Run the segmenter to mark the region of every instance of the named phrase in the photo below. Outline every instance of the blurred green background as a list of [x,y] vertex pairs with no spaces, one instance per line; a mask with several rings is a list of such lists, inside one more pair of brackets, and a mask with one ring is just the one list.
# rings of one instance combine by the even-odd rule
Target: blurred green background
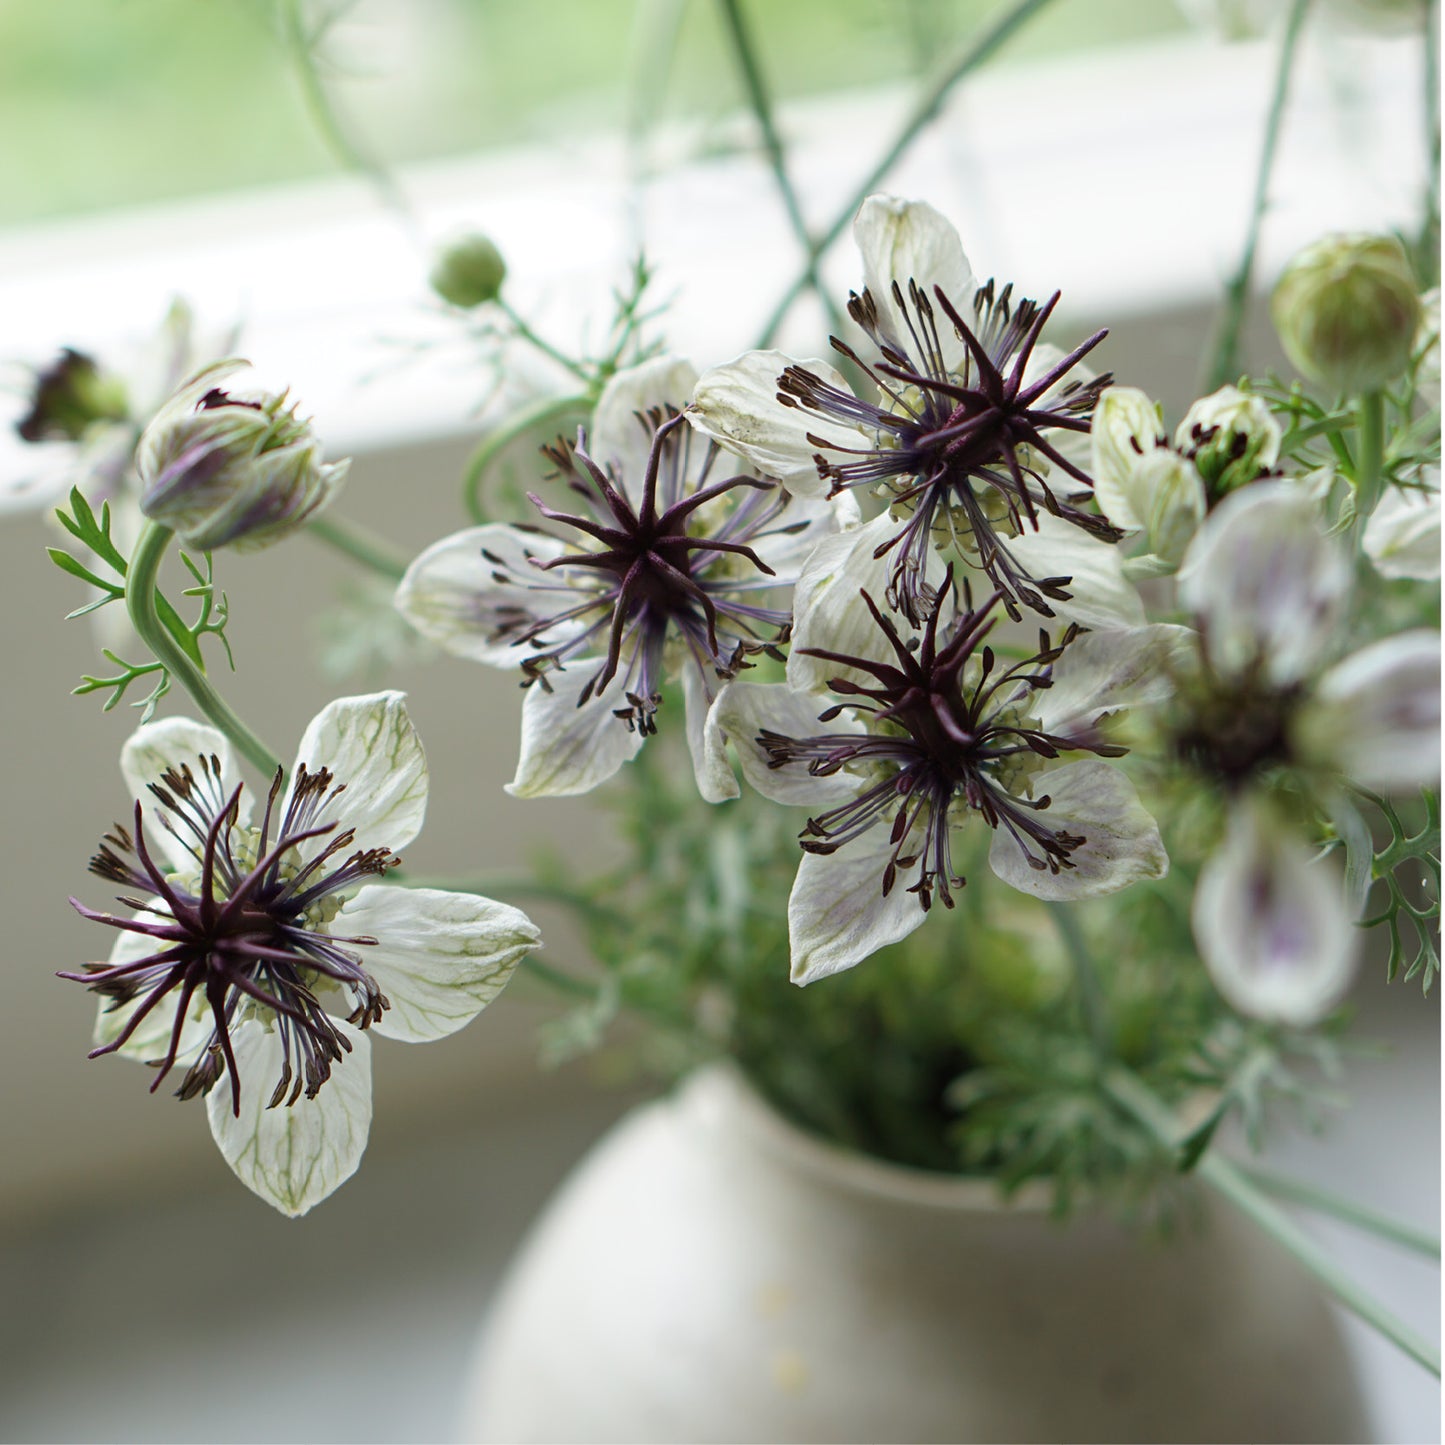
[[[336,165],[309,116],[303,90],[282,39],[292,0],[0,0],[0,196],[0,225],[324,174]],[[718,61],[725,43],[715,0],[349,0],[303,0],[296,8],[307,26],[334,20],[319,49],[323,74],[339,115],[362,146],[385,163],[437,158],[510,142],[583,135],[669,117],[720,118],[744,103],[732,69]],[[1007,5],[994,0],[743,0],[770,85],[781,98],[930,74],[935,65]],[[1043,23],[1027,25],[1007,49],[1012,58],[1157,36],[1185,28],[1172,0],[1054,0]],[[1029,105],[1026,74],[1020,77],[1019,106]]]

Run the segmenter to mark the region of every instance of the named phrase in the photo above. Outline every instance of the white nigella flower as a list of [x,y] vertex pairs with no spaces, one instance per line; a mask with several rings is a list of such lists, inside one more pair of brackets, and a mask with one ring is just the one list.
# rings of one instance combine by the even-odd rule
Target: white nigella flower
[[1104,518],[1080,505],[1090,498],[1091,479],[1071,456],[1074,434],[1086,434],[1097,394],[1109,382],[1075,370],[1104,335],[1101,331],[1066,356],[1039,343],[1058,294],[1042,306],[976,282],[953,226],[927,204],[875,196],[863,203],[853,228],[864,261],[865,289],[849,301],[849,313],[877,349],[876,359],[865,359],[836,337],[832,346],[860,368],[877,388],[873,398],[856,397],[838,372],[822,361],[794,361],[778,352],[752,352],[701,377],[689,415],[693,425],[800,492],[874,487],[887,501],[895,523],[879,550],[892,556],[886,600],[917,625],[937,601],[926,580],[929,554],[942,546],[985,571],[1012,616],[1024,605],[1048,617],[1074,590],[1071,577],[1052,570],[1049,547],[1026,560],[1018,542],[1039,531],[1041,519],[1052,516],[1094,538],[1113,541],[1120,535]]
[[257,824],[225,738],[213,728],[175,717],[144,726],[124,746],[120,765],[135,801],[133,827],[115,826],[90,864],[92,873],[126,887],[130,917],[96,913],[71,900],[81,915],[121,930],[108,962],[61,974],[103,995],[93,1056],[119,1051],[156,1069],[152,1092],[179,1066],[181,1099],[205,1093],[212,1132],[227,1162],[249,1188],[289,1216],[303,1214],[353,1174],[364,1149],[371,1115],[369,1032],[416,1043],[444,1037],[464,1025],[497,994],[524,953],[539,946],[539,932],[520,910],[474,895],[388,885],[379,880],[421,828],[427,793],[426,761],[399,692],[334,700],[307,727],[285,787],[279,769]]
[[67,346],[49,366],[24,370],[23,382],[9,394],[6,424],[0,431],[0,513],[49,509],[64,502],[71,488],[77,486],[97,510],[106,502],[111,503],[113,532],[122,551],[127,553],[142,525],[132,459],[141,431],[186,375],[229,349],[234,337],[197,334],[189,307],[176,299],[158,332],[144,344],[106,360]]
[[614,774],[656,729],[662,682],[681,671],[687,731],[700,792],[711,802],[737,795],[737,784],[724,759],[703,747],[704,720],[720,683],[785,636],[791,612],[773,596],[791,585],[813,544],[857,519],[853,503],[798,499],[755,472],[724,473],[719,448],[694,436],[680,415],[697,375],[687,362],[662,357],[614,376],[599,400],[591,436],[547,451],[581,505],[576,514],[559,511],[531,496],[549,529],[491,524],[446,537],[415,559],[397,591],[396,606],[418,631],[455,653],[500,667],[522,667],[526,689],[520,764],[508,791],[523,798],[587,792]]
[[1201,645],[1194,665],[1180,673],[1174,748],[1227,796],[1228,818],[1224,843],[1203,868],[1194,906],[1194,931],[1203,957],[1223,994],[1242,1012],[1300,1027],[1316,1022],[1338,1003],[1351,977],[1359,942],[1353,909],[1331,862],[1310,858],[1307,840],[1285,824],[1277,784],[1288,780],[1296,814],[1300,790],[1327,811],[1348,786],[1391,793],[1428,784],[1439,776],[1440,666],[1438,633],[1420,630],[1384,638],[1329,666],[1349,604],[1352,569],[1348,557],[1322,529],[1317,501],[1304,490],[1282,481],[1261,483],[1223,500],[1203,525],[1180,570],[1180,600],[1195,614]]
[[1168,659],[1188,639],[1185,628],[1153,627],[1079,635],[1075,627],[1025,661],[1003,663],[988,645],[998,593],[977,609],[957,604],[950,569],[936,590],[941,604],[919,630],[885,616],[865,588],[851,610],[820,601],[798,620],[807,648],[793,644],[786,686],[733,682],[719,698],[710,740],[732,737],[747,780],[767,797],[813,811],[800,839],[804,854],[788,906],[793,980],[802,984],[850,967],[919,926],[935,899],[952,908],[953,891],[964,884],[951,855],[955,832],[985,824],[994,831],[988,860],[995,875],[1017,889],[1051,901],[1099,896],[1165,873],[1168,861],[1156,827],[1123,772],[1101,760],[1124,753],[1097,726],[1106,713],[1168,696]]

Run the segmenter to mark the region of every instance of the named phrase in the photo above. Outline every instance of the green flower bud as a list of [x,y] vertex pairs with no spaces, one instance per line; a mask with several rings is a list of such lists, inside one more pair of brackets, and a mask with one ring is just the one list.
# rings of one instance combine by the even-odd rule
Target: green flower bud
[[1271,472],[1278,461],[1283,432],[1263,398],[1232,386],[1226,386],[1192,404],[1176,432],[1175,447],[1192,460],[1204,482],[1209,497],[1215,501]]
[[462,238],[448,246],[441,252],[431,273],[430,283],[434,291],[444,300],[457,307],[469,309],[497,299],[506,274],[506,264],[496,245],[487,237],[478,234]]
[[141,436],[135,462],[142,486],[141,512],[174,530],[188,547],[206,551],[230,544],[256,549],[281,539],[328,502],[345,477],[350,460],[326,465],[309,420],[298,417],[286,394],[269,393],[231,380],[249,364],[231,359],[197,372],[160,410]]
[[1302,375],[1339,395],[1359,396],[1382,390],[1407,369],[1421,315],[1421,303],[1407,255],[1396,237],[1344,234],[1324,238],[1297,254],[1279,281],[1272,300],[1272,316],[1286,354]]
[[45,369],[36,372],[30,410],[16,425],[17,433],[27,442],[80,441],[94,423],[123,421],[129,412],[125,386],[119,379],[101,371],[92,357],[66,347],[55,362]]

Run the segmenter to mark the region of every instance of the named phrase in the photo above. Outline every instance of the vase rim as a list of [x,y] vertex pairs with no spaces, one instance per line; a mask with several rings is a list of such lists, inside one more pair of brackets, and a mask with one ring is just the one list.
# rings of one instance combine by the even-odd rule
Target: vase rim
[[858,1193],[916,1207],[975,1213],[1037,1215],[1047,1212],[1053,1199],[1047,1180],[1029,1180],[1006,1196],[996,1178],[982,1175],[966,1176],[919,1168],[860,1153],[809,1132],[784,1117],[758,1090],[735,1061],[724,1059],[702,1067],[685,1083],[682,1103],[710,1116],[735,1118],[747,1138],[780,1162],[822,1181]]

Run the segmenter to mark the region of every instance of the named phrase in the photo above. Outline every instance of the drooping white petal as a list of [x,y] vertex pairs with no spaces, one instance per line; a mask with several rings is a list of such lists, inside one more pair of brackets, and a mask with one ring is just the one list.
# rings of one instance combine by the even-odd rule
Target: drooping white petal
[[978,286],[956,230],[936,209],[926,203],[879,194],[866,198],[854,220],[853,233],[864,263],[864,282],[894,338],[906,344],[910,339],[909,315],[899,311],[891,293],[895,281],[907,303],[911,281],[915,282],[935,311],[938,322],[938,339],[945,366],[951,372],[959,369],[967,348],[937,304],[934,288],[940,288],[966,323],[972,323],[974,294]]
[[1141,530],[1144,525],[1144,515],[1134,504],[1134,474],[1142,459],[1165,444],[1159,408],[1141,389],[1113,385],[1102,392],[1094,411],[1091,428],[1093,492],[1103,513],[1117,526],[1129,530]]
[[1305,677],[1334,643],[1334,633],[1348,602],[1351,562],[1337,542],[1324,534],[1315,501],[1287,483],[1257,483],[1225,498],[1205,520],[1186,555],[1179,574],[1181,601],[1198,617],[1214,667],[1226,675],[1236,675],[1261,662],[1271,683],[1287,684]]
[[805,764],[771,768],[770,755],[758,742],[759,734],[766,730],[797,739],[833,734],[851,734],[866,731],[850,711],[844,711],[826,725],[817,719],[830,700],[815,693],[800,692],[787,685],[732,681],[721,691],[709,723],[734,744],[745,779],[753,789],[777,803],[807,807],[820,812],[843,803],[857,794],[863,783],[845,771],[824,777],[810,774]]
[[1123,574],[1125,558],[1120,548],[1093,537],[1062,519],[1041,511],[1037,530],[1028,528],[1005,544],[1012,557],[1035,579],[1068,577],[1069,600],[1048,602],[1060,619],[1101,630],[1135,627],[1145,624],[1144,607],[1136,589]]
[[[221,775],[214,789],[217,806],[240,781],[230,744],[220,730],[184,717],[166,717],[141,726],[122,746],[120,767],[131,797],[144,805],[147,845],[171,871],[193,873],[199,865],[200,843],[184,830],[173,834],[163,821],[169,816],[150,791],[150,784],[161,784],[162,775],[169,770],[187,768],[198,782],[203,781],[198,759],[219,759]],[[252,805],[249,791],[242,791],[238,806],[238,826],[249,826]]]
[[1364,648],[1326,672],[1297,723],[1297,743],[1304,756],[1329,761],[1360,785],[1389,792],[1429,785],[1440,777],[1441,673],[1440,638],[1437,632],[1417,630],[1387,638]]
[[541,946],[540,931],[520,909],[478,895],[389,885],[368,885],[348,902],[332,927],[336,935],[373,936],[378,943],[357,948],[364,968],[376,981],[391,1006],[371,1028],[375,1033],[407,1042],[424,1042],[448,1036],[468,1023],[502,990],[523,955]]
[[1430,468],[1422,473],[1423,487],[1410,489],[1390,488],[1367,521],[1362,545],[1381,576],[1391,580],[1406,579],[1426,581],[1439,580],[1441,573],[1441,502],[1438,469]]
[[994,831],[989,860],[994,874],[1017,889],[1048,901],[1063,901],[1103,896],[1145,879],[1161,878],[1168,872],[1168,858],[1155,821],[1143,807],[1130,780],[1121,770],[1099,760],[1082,760],[1049,771],[1036,781],[1034,794],[1051,798],[1051,804],[1040,816],[1049,827],[1083,837],[1085,841],[1069,855],[1074,866],[1056,873],[1031,867],[1017,842],[1001,827]]
[[[353,852],[385,847],[399,852],[419,834],[425,814],[429,776],[422,748],[400,691],[385,692],[333,700],[309,723],[296,753],[296,763],[314,772],[325,766],[346,789],[328,815],[356,833]],[[324,835],[301,845],[303,859],[327,846],[330,835]],[[293,767],[291,787],[297,775]]]
[[281,1073],[283,1054],[279,1038],[273,1027],[252,1017],[230,1031],[242,1082],[239,1118],[233,1114],[230,1078],[222,1077],[207,1095],[207,1112],[215,1141],[235,1174],[253,1192],[288,1216],[300,1216],[327,1197],[355,1172],[365,1148],[372,1113],[370,1043],[364,1033],[338,1021],[336,1025],[353,1047],[313,1099],[301,1098],[292,1106],[267,1107]]
[[807,438],[810,433],[838,447],[871,447],[872,441],[861,431],[779,402],[778,380],[786,368],[796,365],[846,394],[849,390],[846,380],[829,363],[817,359],[797,361],[778,351],[753,351],[704,373],[695,386],[693,406],[688,410],[689,421],[698,430],[753,464],[763,475],[776,478],[797,496],[824,496],[829,486],[819,475],[814,458],[821,449]]
[[[897,554],[874,555],[899,529],[886,513],[858,528],[825,539],[814,549],[802,570],[794,594],[794,620],[787,667],[789,685],[801,691],[826,690],[830,677],[843,676],[862,681],[866,674],[831,661],[806,656],[807,649],[819,649],[876,661],[895,661],[893,649],[861,596],[865,591],[906,639],[914,631],[902,616],[890,613],[885,598]],[[942,587],[946,565],[936,551],[930,548],[926,579],[931,586]],[[946,605],[952,609],[957,601],[952,596]]]
[[1189,628],[1162,624],[1135,628],[1083,633],[1070,644],[1052,672],[1052,686],[1037,692],[1031,705],[1044,731],[1067,736],[1080,735],[1108,712],[1162,702],[1172,695],[1176,679],[1195,656],[1196,636]]
[[[566,552],[565,544],[550,535],[495,523],[458,532],[431,545],[410,564],[396,592],[395,606],[416,630],[451,653],[495,666],[517,667],[538,649],[514,644],[519,618],[540,621],[567,608],[567,592],[537,588],[563,584],[562,572],[544,573],[532,563],[553,560]],[[575,621],[558,623],[544,637],[548,646],[560,645],[576,635],[585,624]]]
[[687,404],[699,377],[691,362],[669,355],[660,355],[618,372],[607,382],[598,401],[590,433],[588,451],[601,466],[612,469],[634,506],[639,505],[651,443],[652,430],[650,424],[638,420],[651,410],[667,407],[680,412]]
[[711,720],[715,698],[709,695],[697,668],[689,665],[683,671],[683,689],[687,740],[696,782],[701,796],[708,803],[721,803],[739,796],[740,788],[726,757],[724,732]]
[[522,710],[521,751],[515,776],[504,790],[516,797],[570,796],[585,793],[614,775],[642,747],[642,735],[613,714],[615,709],[627,706],[619,678],[614,680],[604,692],[578,707],[578,700],[601,660],[583,658],[575,667],[549,674],[550,692],[537,683],[528,688]]
[[1245,797],[1233,805],[1225,840],[1201,871],[1192,908],[1193,931],[1201,955],[1217,987],[1232,1006],[1250,1017],[1305,1028],[1324,1018],[1343,997],[1352,976],[1359,939],[1344,898],[1341,880],[1333,863],[1313,857],[1307,847],[1265,802]]
[[883,874],[892,852],[889,827],[880,824],[831,855],[803,854],[788,905],[792,982],[806,984],[853,967],[876,951],[907,936],[923,923],[926,915],[917,895],[908,891],[908,878],[899,875],[887,897],[883,893]]

